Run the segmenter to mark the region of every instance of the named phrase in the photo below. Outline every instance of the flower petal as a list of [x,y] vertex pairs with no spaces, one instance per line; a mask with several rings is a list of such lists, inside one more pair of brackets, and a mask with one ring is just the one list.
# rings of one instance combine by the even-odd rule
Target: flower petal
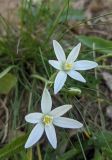
[[54,93],[56,94],[60,91],[64,84],[67,78],[67,74],[65,72],[61,71],[60,70],[55,79],[54,86]]
[[85,84],[86,81],[80,73],[76,71],[72,70],[67,73],[71,78],[72,78],[81,82],[84,82]]
[[43,115],[42,113],[31,113],[25,116],[25,120],[30,123],[34,123],[33,124],[40,122],[41,119]]
[[66,57],[63,49],[59,43],[55,40],[53,40],[53,44],[54,50],[56,56],[59,61],[65,61],[66,59]]
[[57,147],[57,139],[55,129],[53,125],[52,124],[50,125],[46,125],[45,127],[45,131],[48,139],[50,143],[54,149]]
[[96,62],[92,61],[85,60],[82,60],[74,62],[73,68],[76,70],[87,70],[97,67],[98,65]]
[[44,114],[46,114],[51,111],[52,103],[52,101],[49,91],[45,88],[42,95],[41,105],[41,109]]
[[74,47],[70,53],[67,58],[67,62],[69,63],[73,63],[76,59],[77,58],[81,47],[81,43],[78,44],[78,45]]
[[51,65],[56,69],[60,70],[61,69],[61,65],[58,61],[54,60],[49,60],[49,64]]
[[66,112],[72,108],[72,105],[64,105],[59,107],[58,107],[53,110],[49,113],[51,115],[55,118],[61,116],[66,113]]
[[44,131],[44,125],[40,123],[36,125],[31,132],[25,145],[25,148],[28,148],[35,144],[37,142],[38,142],[42,135]]
[[74,128],[75,129],[76,128],[77,129],[82,127],[84,125],[78,121],[76,121],[76,120],[64,117],[57,117],[59,118],[55,118],[53,122],[54,125],[64,128]]

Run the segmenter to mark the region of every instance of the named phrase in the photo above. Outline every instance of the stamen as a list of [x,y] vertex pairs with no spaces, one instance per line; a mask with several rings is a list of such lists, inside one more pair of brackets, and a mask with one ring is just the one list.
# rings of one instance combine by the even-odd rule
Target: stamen
[[64,66],[64,70],[67,71],[71,70],[72,68],[72,64],[68,63],[65,63]]
[[53,119],[53,117],[48,115],[45,115],[43,118],[43,123],[46,125],[48,125],[52,123]]

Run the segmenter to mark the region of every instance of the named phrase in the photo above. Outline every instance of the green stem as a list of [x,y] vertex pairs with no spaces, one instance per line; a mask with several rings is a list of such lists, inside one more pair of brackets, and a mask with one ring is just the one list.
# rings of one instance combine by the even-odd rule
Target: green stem
[[40,80],[46,84],[47,83],[48,84],[52,84],[53,82],[49,80],[48,80],[41,76],[37,74],[34,74],[30,76],[32,77]]
[[[99,112],[101,120],[101,125],[103,130],[105,130],[105,121],[104,117],[101,106],[101,103],[99,99],[100,97],[99,86],[100,85],[96,84],[96,89],[97,99]],[[96,59],[95,47],[95,43],[93,43],[93,55],[95,61]],[[95,70],[95,77],[96,81],[98,78],[98,74],[96,68]]]
[[41,56],[42,62],[46,72],[47,76],[48,78],[49,76],[49,75],[46,64],[45,63],[44,59],[41,48],[39,46],[39,51]]
[[84,159],[85,160],[87,160],[86,157],[83,147],[81,143],[80,137],[79,136],[77,132],[77,137],[81,148]]
[[98,62],[105,59],[105,58],[112,57],[112,53],[111,53],[104,55],[97,58],[96,59],[97,63]]
[[41,145],[37,144],[37,150],[38,156],[38,160],[42,160],[41,149],[40,151],[40,146]]
[[112,65],[99,65],[98,68],[101,69],[105,69],[112,70]]
[[29,149],[27,153],[27,158],[28,160],[32,160],[32,149]]

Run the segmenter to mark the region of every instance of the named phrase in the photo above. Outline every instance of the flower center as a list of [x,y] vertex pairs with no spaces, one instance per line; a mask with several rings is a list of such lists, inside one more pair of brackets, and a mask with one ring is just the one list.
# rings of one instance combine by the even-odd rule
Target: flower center
[[67,71],[71,70],[72,68],[72,64],[70,63],[65,63],[64,66],[64,70]]
[[53,117],[48,115],[45,115],[43,118],[43,123],[46,125],[48,125],[52,123],[53,119]]

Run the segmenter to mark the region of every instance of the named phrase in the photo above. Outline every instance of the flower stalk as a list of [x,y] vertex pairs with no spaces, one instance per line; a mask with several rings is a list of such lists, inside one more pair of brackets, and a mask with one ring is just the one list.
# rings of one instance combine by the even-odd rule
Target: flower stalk
[[38,159],[38,160],[42,160],[42,157],[40,148],[40,144],[38,142],[37,147]]

